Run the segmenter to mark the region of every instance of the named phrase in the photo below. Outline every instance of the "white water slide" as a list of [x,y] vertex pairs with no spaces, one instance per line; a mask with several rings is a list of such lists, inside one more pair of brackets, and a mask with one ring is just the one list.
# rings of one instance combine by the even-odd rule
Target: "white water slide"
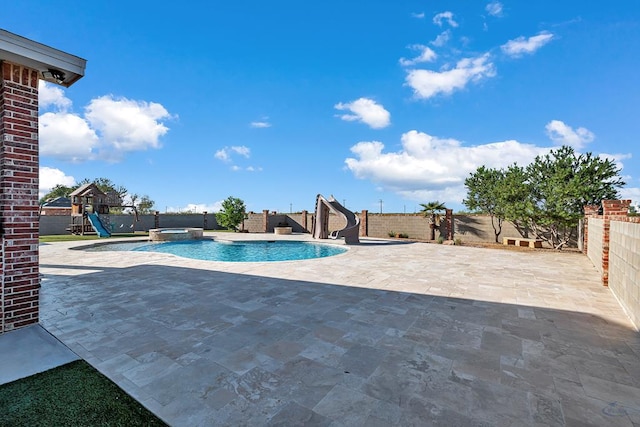
[[[344,238],[346,244],[359,244],[359,231],[360,219],[351,211],[343,207],[332,195],[329,199],[325,199],[322,195],[318,194],[316,201],[315,214],[312,233],[314,238],[319,239],[325,239],[329,238],[333,239]],[[346,221],[346,226],[342,229],[333,231],[329,234],[329,216],[330,212],[334,213],[342,218]]]

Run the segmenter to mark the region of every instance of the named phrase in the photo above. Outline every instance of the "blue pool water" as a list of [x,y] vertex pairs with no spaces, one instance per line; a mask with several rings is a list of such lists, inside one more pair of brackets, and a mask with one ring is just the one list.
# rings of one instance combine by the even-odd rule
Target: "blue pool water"
[[201,260],[236,262],[259,262],[297,260],[326,257],[344,253],[347,249],[337,246],[295,241],[249,241],[223,242],[211,240],[196,240],[192,241],[160,242],[156,243],[147,242],[141,243],[118,243],[95,246],[90,250],[101,251],[112,250],[168,253],[182,257]]

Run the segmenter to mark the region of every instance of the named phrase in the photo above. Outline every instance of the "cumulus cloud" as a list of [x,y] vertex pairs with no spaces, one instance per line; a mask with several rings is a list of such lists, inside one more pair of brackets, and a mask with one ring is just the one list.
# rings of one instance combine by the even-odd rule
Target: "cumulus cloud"
[[39,108],[44,109],[51,107],[55,107],[57,110],[66,112],[72,105],[72,101],[65,96],[64,92],[60,87],[52,85],[40,80],[38,90]]
[[389,126],[390,122],[390,114],[383,106],[368,98],[360,98],[356,100],[348,103],[338,103],[333,107],[342,111],[346,110],[351,114],[336,115],[346,121],[358,121],[366,124],[374,129],[380,129]]
[[501,2],[497,1],[492,1],[486,5],[485,9],[489,15],[497,17],[501,17],[503,14],[503,5]]
[[552,120],[545,127],[547,134],[551,140],[561,145],[568,145],[573,147],[578,150],[582,148],[595,139],[595,135],[590,131],[584,127],[580,127],[574,130],[572,127],[559,120]]
[[412,66],[421,63],[434,61],[437,57],[437,54],[433,50],[426,46],[419,44],[409,45],[410,49],[417,51],[419,51],[419,55],[411,59],[401,58],[399,61],[402,66]]
[[40,155],[47,157],[52,157],[61,160],[76,162],[91,160],[96,158],[96,150],[100,143],[98,136],[86,120],[77,115],[63,112],[48,112],[40,116],[39,124]]
[[443,46],[449,41],[451,34],[450,30],[446,30],[438,35],[431,43],[433,45],[437,47],[441,47]]
[[640,188],[636,187],[627,187],[620,189],[620,193],[621,199],[626,200],[631,200],[633,206],[635,206],[637,210],[640,210]]
[[73,186],[76,182],[74,177],[66,174],[62,170],[49,167],[39,167],[39,198],[41,198],[53,189],[56,185]]
[[433,17],[433,23],[439,26],[442,26],[445,21],[449,26],[454,27],[458,27],[458,23],[453,19],[453,13],[449,11],[445,11],[437,14]]
[[171,118],[168,112],[160,103],[130,100],[126,98],[117,98],[107,95],[92,100],[86,108],[85,116],[90,125],[99,132],[104,143],[109,147],[119,152],[137,151],[160,147],[160,137],[168,133],[168,128],[160,120]]
[[214,157],[220,160],[227,162],[231,161],[232,156],[234,153],[246,158],[250,158],[250,148],[245,146],[228,146],[223,148],[216,151]]
[[525,54],[532,54],[552,40],[554,36],[554,34],[544,31],[538,34],[538,35],[527,38],[521,36],[508,42],[501,46],[502,51],[507,55],[511,57],[519,57]]
[[188,203],[187,205],[180,207],[168,207],[165,209],[169,212],[201,213],[205,212],[212,213],[218,212],[222,209],[222,205],[223,201],[217,201],[210,204],[200,203]]
[[169,130],[162,120],[171,119],[170,115],[162,105],[157,103],[105,96],[93,99],[85,109],[84,116],[71,111],[72,104],[61,88],[41,82],[39,86],[39,105],[42,110],[50,109],[41,115],[39,125],[41,154],[61,160],[76,162],[100,159],[115,161],[120,159],[123,154],[127,152],[160,147],[160,138]]
[[455,91],[464,88],[469,82],[478,82],[483,79],[495,76],[495,66],[490,60],[489,53],[476,58],[465,58],[459,61],[454,68],[441,71],[423,70],[425,69],[410,70],[407,75],[405,80],[407,85],[413,89],[416,97],[422,99],[427,99],[440,94],[447,95]]
[[251,151],[249,147],[243,146],[227,146],[216,151],[214,157],[217,159],[230,164],[230,169],[235,172],[243,171],[252,172],[257,172],[262,171],[262,167],[252,166],[253,165],[243,166],[236,164],[239,156],[248,159],[251,157]]
[[436,199],[461,202],[465,195],[464,180],[480,166],[485,165],[489,167],[505,167],[516,162],[522,165],[530,163],[538,155],[548,152],[549,148],[542,148],[512,140],[473,146],[464,146],[457,140],[437,137],[413,130],[401,135],[402,148],[394,152],[385,152],[383,143],[378,141],[360,142],[350,148],[354,156],[345,160],[346,167],[356,178],[372,181],[386,191],[394,192],[408,199],[417,200],[425,200]]

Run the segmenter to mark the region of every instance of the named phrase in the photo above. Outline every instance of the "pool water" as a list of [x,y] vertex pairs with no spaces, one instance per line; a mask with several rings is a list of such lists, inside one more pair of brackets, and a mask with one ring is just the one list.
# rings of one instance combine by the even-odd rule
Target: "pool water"
[[95,246],[90,250],[101,251],[130,251],[167,253],[182,257],[200,260],[235,262],[263,262],[297,260],[327,257],[343,253],[348,249],[338,246],[295,241],[252,241],[220,242],[222,241],[203,240],[164,242],[124,243],[118,243]]

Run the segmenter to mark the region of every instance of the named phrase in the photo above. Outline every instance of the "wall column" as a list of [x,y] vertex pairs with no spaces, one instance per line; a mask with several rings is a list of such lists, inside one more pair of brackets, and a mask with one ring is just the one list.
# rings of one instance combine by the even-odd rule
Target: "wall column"
[[39,259],[38,238],[39,234],[38,211],[38,185],[39,163],[38,140],[38,71],[19,65],[8,62],[0,62],[0,225],[1,240],[0,273],[0,333],[38,322],[40,281],[39,274]]
[[304,231],[307,232],[309,231],[307,227],[308,223],[308,217],[307,219],[308,213],[305,209],[301,213],[301,225]]
[[585,256],[588,252],[588,225],[590,217],[597,217],[599,214],[600,205],[585,205],[584,208],[584,213],[583,236],[583,242],[582,251]]
[[453,210],[451,209],[445,209],[446,233],[447,231],[447,240],[451,241],[453,238],[454,233],[453,226]]
[[367,237],[368,235],[368,210],[362,210],[361,212],[360,221],[360,225],[359,236],[362,237]]
[[628,215],[628,209],[631,203],[631,200],[602,200],[603,214],[603,231],[602,254],[602,284],[608,287],[609,265],[610,233],[610,220],[627,221]]

